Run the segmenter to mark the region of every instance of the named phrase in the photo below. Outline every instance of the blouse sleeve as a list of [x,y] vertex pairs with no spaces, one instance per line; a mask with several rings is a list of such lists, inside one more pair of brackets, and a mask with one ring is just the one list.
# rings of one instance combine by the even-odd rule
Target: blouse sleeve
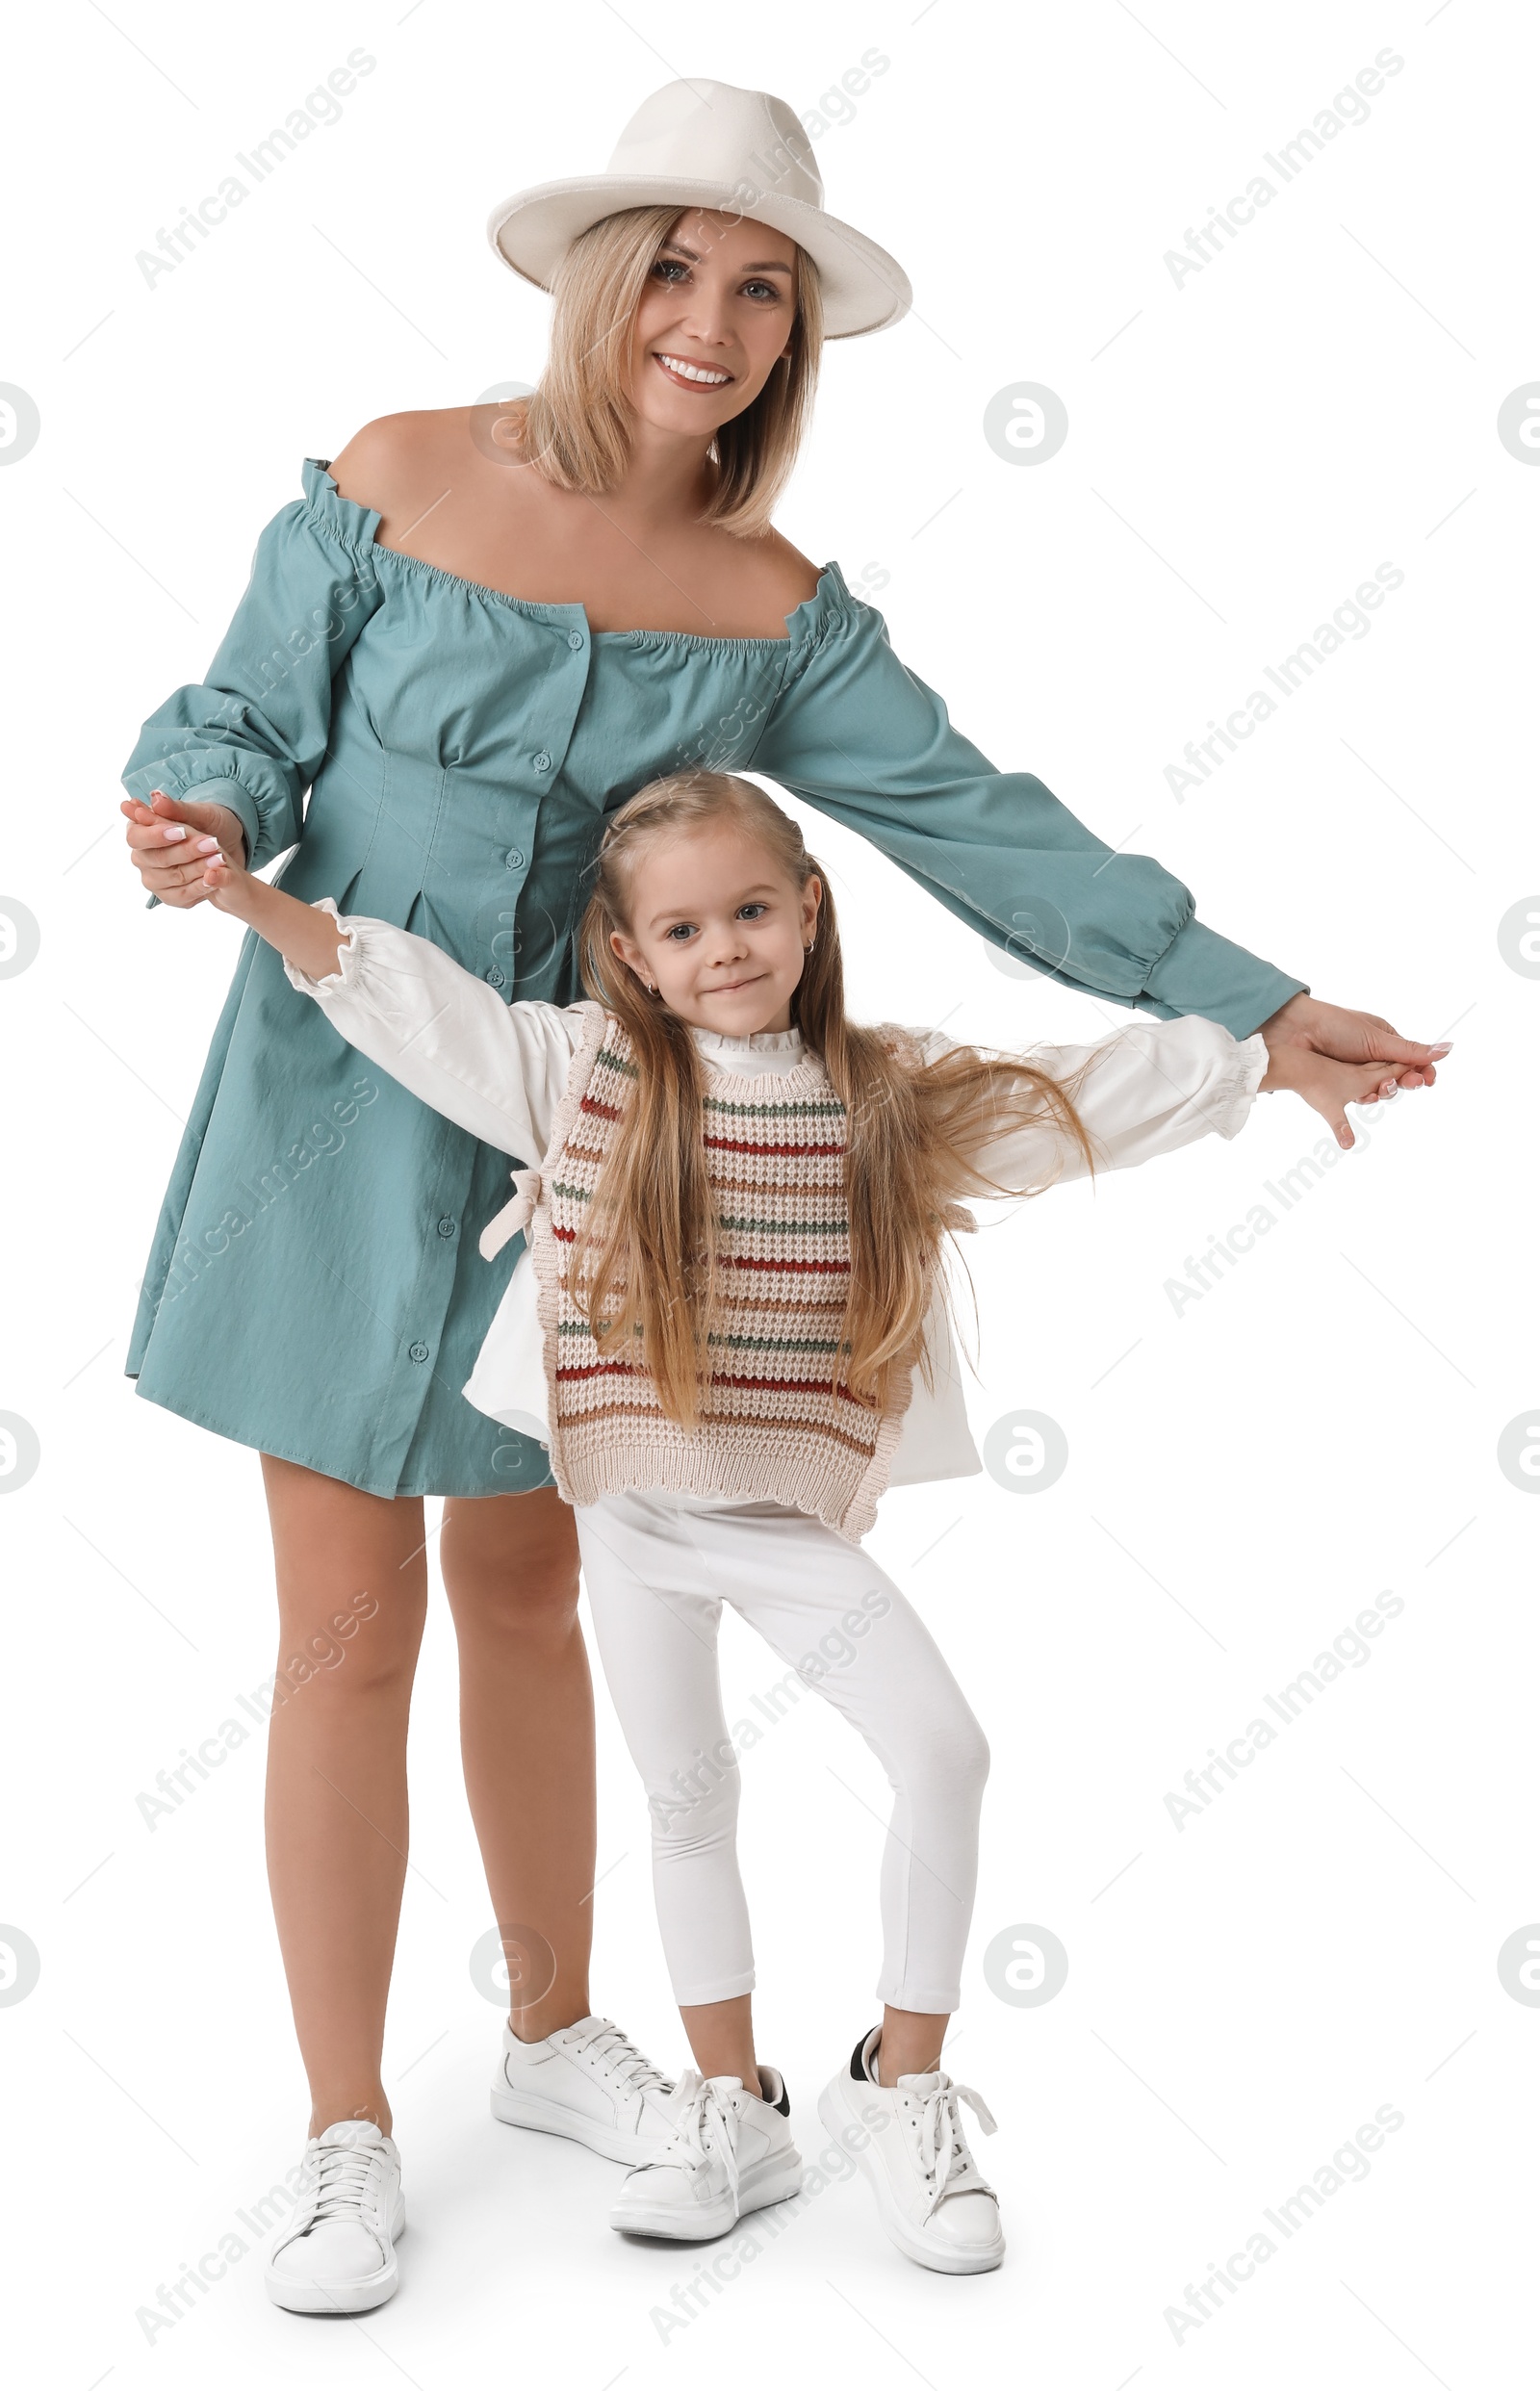
[[1245,1037],[1305,985],[1198,923],[1191,891],[1150,857],[1112,851],[1031,774],[1000,771],[951,724],[943,700],[894,656],[881,613],[850,598],[834,567],[828,568],[836,589],[817,630],[794,656],[747,763],[869,839],[967,925],[1054,980],[1166,1018],[1203,1013]]
[[349,936],[334,972],[314,980],[284,957],[282,966],[292,986],[316,1000],[344,1039],[427,1105],[483,1142],[527,1165],[540,1161],[549,1146],[554,1109],[563,1093],[584,1009],[528,1000],[509,1004],[431,941],[372,916],[342,916],[329,896],[318,903]]
[[248,585],[203,681],[176,689],[144,724],[121,778],[128,793],[145,803],[156,787],[172,797],[226,804],[244,826],[248,868],[257,869],[295,844],[301,836],[301,800],[327,752],[333,678],[383,594],[369,552],[380,516],[341,497],[322,465],[305,460],[302,498],[280,510],[259,536]]
[[[1255,1035],[1239,1041],[1214,1020],[1194,1016],[1164,1021],[1137,1022],[1091,1045],[1034,1045],[1027,1058],[1057,1080],[1066,1079],[1083,1065],[1090,1065],[1074,1102],[1092,1142],[1097,1170],[1130,1168],[1213,1134],[1231,1140],[1245,1122],[1269,1060],[1264,1039]],[[1007,1189],[1025,1189],[1088,1175],[1083,1152],[1049,1122],[1040,1120],[988,1142],[969,1156],[976,1168]],[[933,1031],[922,1042],[928,1060],[950,1048],[955,1042]]]

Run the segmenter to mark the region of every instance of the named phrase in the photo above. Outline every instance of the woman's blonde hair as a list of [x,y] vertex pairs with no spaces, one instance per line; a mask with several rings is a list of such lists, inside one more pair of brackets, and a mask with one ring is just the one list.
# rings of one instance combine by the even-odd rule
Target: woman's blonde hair
[[[672,204],[627,209],[604,218],[573,241],[552,285],[554,306],[548,364],[535,392],[522,402],[522,446],[527,461],[553,486],[599,497],[623,478],[630,450],[632,411],[627,396],[635,317],[654,267],[683,210]],[[822,343],[822,306],[818,269],[794,242],[795,311],[788,356],[778,358],[762,390],[749,407],[721,426],[709,451],[716,476],[701,519],[745,538],[767,531],[776,501],[791,472],[810,416]]]
[[1094,1167],[1094,1154],[1073,1100],[1082,1073],[1063,1085],[1025,1058],[961,1045],[927,1063],[912,1039],[850,1022],[845,1011],[839,934],[827,876],[807,850],[798,824],[754,784],[722,772],[690,768],[650,783],[611,815],[593,864],[594,886],[578,929],[578,953],[584,988],[622,1023],[638,1071],[590,1208],[570,1255],[569,1282],[604,1356],[629,1351],[654,1379],[666,1414],[687,1429],[700,1419],[701,1379],[709,1375],[708,1324],[718,1291],[718,1237],[702,1127],[706,1073],[688,1025],[652,995],[611,946],[612,931],[632,938],[630,887],[637,861],[657,840],[731,822],[758,842],[799,892],[815,872],[823,886],[813,947],[790,1004],[796,1024],[846,1112],[844,1170],[851,1270],[847,1303],[832,1371],[857,1400],[885,1411],[895,1367],[919,1356],[929,1385],[931,1354],[919,1341],[944,1234],[970,1223],[959,1197],[1035,1195],[1058,1173],[1030,1188],[1006,1187],[978,1171],[966,1158],[990,1140],[1033,1121],[1047,1121]]

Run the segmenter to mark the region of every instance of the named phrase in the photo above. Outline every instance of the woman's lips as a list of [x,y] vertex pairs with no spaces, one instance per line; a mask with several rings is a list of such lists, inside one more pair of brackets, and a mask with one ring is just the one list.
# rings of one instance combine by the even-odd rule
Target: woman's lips
[[[676,372],[662,353],[653,352],[654,359],[672,385],[682,390],[711,393],[729,388],[733,378],[729,373],[723,380],[699,380]],[[706,369],[711,372],[720,372],[722,369]]]

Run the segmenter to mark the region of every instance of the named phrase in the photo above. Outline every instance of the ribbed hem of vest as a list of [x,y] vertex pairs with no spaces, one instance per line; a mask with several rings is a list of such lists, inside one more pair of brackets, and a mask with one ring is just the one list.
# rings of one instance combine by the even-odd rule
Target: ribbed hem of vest
[[[737,1500],[777,1501],[816,1517],[850,1543],[859,1545],[875,1523],[878,1498],[886,1482],[891,1436],[880,1434],[878,1452],[853,1489],[849,1455],[831,1454],[826,1466],[805,1449],[780,1456],[760,1446],[740,1458],[673,1446],[659,1438],[655,1424],[647,1439],[629,1439],[607,1428],[602,1443],[586,1446],[580,1429],[569,1424],[552,1461],[564,1499],[576,1508],[606,1496],[661,1489]],[[902,1417],[884,1423],[884,1431],[900,1429]],[[772,1435],[774,1424],[766,1422],[763,1429]]]

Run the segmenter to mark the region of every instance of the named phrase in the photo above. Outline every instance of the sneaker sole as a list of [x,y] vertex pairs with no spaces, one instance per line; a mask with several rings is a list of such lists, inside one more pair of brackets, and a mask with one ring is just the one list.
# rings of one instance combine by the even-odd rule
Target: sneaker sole
[[269,2300],[288,2311],[306,2314],[346,2315],[368,2312],[387,2302],[398,2288],[399,2275],[393,2246],[406,2226],[404,2199],[398,2196],[392,2226],[392,2255],[389,2263],[375,2274],[346,2284],[332,2286],[292,2278],[274,2273],[270,2265],[264,2272]]
[[951,2275],[966,2275],[992,2271],[1002,2264],[1006,2243],[1002,2232],[993,2242],[974,2250],[941,2247],[911,2224],[899,2209],[883,2169],[870,2157],[870,2132],[846,2099],[842,2076],[828,2084],[818,2097],[817,2110],[822,2124],[837,2143],[852,2124],[867,2135],[867,2147],[850,2151],[859,2169],[872,2190],[881,2223],[890,2241],[904,2255],[929,2270]]
[[642,2162],[646,2146],[640,2138],[581,2117],[556,2103],[545,2101],[534,2095],[516,2094],[500,2081],[495,2081],[491,2094],[491,2113],[500,2122],[573,2140],[609,2160],[631,2167]]
[[701,2242],[722,2237],[749,2214],[797,2196],[802,2190],[804,2168],[800,2155],[794,2151],[757,2177],[751,2175],[739,2183],[736,2207],[699,2212],[687,2217],[661,2204],[656,2209],[618,2205],[610,2211],[609,2224],[617,2231],[672,2240]]

